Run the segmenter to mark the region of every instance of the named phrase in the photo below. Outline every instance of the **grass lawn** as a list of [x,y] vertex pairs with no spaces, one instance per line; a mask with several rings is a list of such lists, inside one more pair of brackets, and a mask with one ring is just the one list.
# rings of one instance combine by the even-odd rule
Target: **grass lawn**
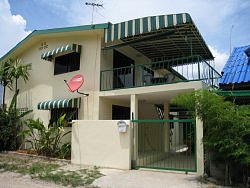
[[36,178],[47,181],[52,182],[66,186],[70,186],[74,187],[79,186],[88,186],[96,179],[103,176],[97,167],[91,167],[79,169],[74,169],[72,170],[68,167],[65,170],[65,166],[69,166],[71,165],[61,162],[42,159],[24,156],[13,155],[7,154],[0,154],[0,173],[2,172],[9,171],[19,173],[26,175],[30,175],[32,178]]

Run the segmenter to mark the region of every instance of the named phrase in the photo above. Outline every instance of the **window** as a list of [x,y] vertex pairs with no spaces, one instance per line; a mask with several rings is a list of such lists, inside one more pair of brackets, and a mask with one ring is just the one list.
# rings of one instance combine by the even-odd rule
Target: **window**
[[55,122],[59,119],[59,117],[65,114],[66,114],[66,118],[64,118],[68,121],[66,122],[71,122],[73,120],[77,120],[78,118],[78,108],[53,108],[55,109],[51,109],[51,116],[50,123]]
[[55,57],[54,74],[55,75],[56,75],[69,72],[76,71],[80,69],[80,53],[73,52],[73,53],[66,54],[61,56]]
[[128,107],[120,106],[116,105],[112,105],[112,120],[126,120],[130,119],[130,108]]

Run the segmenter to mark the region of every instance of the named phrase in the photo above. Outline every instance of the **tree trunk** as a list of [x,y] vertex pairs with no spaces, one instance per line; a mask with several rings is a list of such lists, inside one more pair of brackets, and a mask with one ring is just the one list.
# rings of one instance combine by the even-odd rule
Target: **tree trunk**
[[225,182],[224,182],[226,186],[231,185],[232,185],[231,175],[230,170],[230,163],[227,161],[226,160],[225,167]]
[[14,107],[16,111],[17,101],[17,92],[18,88],[17,90],[18,84],[17,86],[18,82],[17,84],[18,79],[16,77],[15,82],[15,95],[16,93],[15,103]]
[[3,110],[5,110],[5,97],[6,87],[7,86],[3,85],[3,93],[2,106]]

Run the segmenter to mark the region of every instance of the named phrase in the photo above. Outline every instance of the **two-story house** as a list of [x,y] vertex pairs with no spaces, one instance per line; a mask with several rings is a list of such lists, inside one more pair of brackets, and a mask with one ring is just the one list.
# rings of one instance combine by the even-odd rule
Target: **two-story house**
[[[214,58],[194,23],[189,14],[182,13],[178,14],[145,17],[114,24],[109,23],[43,30],[35,30],[0,59],[1,62],[11,58],[21,58],[24,63],[33,63],[29,81],[25,84],[20,80],[20,93],[18,99],[18,108],[33,109],[32,118],[39,118],[46,123],[55,120],[62,113],[73,114],[74,123],[72,127],[72,163],[103,166],[127,169],[134,168],[146,168],[176,170],[203,173],[203,148],[202,139],[203,133],[202,122],[198,119],[193,119],[185,109],[170,104],[170,100],[178,94],[206,87],[212,87],[217,85],[217,80],[220,76],[210,63]],[[89,94],[87,97],[76,92],[70,93],[64,81],[77,74],[81,74],[84,78],[84,84],[78,91]],[[124,127],[126,132],[120,131]]]

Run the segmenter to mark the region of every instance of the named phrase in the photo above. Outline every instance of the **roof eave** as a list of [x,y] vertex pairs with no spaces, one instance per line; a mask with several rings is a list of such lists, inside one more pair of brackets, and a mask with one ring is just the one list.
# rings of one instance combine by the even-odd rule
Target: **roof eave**
[[4,61],[7,57],[8,57],[17,49],[25,43],[31,38],[36,35],[47,34],[57,33],[70,32],[80,31],[89,30],[104,29],[108,28],[109,23],[104,23],[100,24],[89,25],[77,26],[71,27],[57,28],[41,30],[35,30],[32,32],[22,40],[20,42],[4,55],[0,58],[0,62]]

